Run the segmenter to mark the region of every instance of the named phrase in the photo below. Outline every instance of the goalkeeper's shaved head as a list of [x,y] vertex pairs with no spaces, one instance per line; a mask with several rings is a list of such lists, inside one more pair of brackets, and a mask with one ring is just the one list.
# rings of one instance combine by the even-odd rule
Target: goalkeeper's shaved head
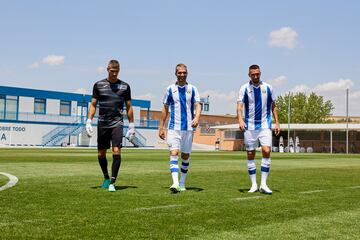
[[108,69],[119,69],[120,67],[120,65],[118,61],[113,59],[109,61],[108,65]]
[[117,77],[120,71],[120,65],[118,61],[113,59],[109,61],[107,69],[108,73],[108,79],[111,81],[116,81],[117,79]]

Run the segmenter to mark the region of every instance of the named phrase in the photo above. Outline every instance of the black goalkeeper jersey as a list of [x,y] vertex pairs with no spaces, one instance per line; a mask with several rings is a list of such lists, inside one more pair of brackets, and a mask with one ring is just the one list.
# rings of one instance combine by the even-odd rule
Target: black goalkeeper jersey
[[123,81],[119,79],[114,83],[112,83],[106,79],[104,79],[95,83],[93,89],[93,93],[92,97],[98,100],[99,108],[98,127],[107,127],[111,128],[119,125],[123,125],[123,109],[125,101],[131,100],[131,90],[129,85]]

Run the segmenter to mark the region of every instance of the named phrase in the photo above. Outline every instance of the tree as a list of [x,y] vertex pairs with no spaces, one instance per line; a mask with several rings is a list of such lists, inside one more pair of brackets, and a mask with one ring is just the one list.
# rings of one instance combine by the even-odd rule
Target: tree
[[[330,100],[324,102],[323,96],[318,96],[313,92],[308,96],[304,93],[299,92],[294,94],[290,94],[290,100],[291,110],[290,123],[324,123],[329,122],[328,117],[332,115],[333,105]],[[289,94],[285,94],[284,96],[279,96],[276,103],[279,110],[279,119],[280,123],[288,123],[288,110]]]

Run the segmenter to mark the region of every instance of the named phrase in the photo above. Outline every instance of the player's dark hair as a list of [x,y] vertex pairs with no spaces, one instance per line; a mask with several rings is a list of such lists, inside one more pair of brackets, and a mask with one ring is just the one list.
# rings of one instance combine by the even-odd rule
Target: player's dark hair
[[119,68],[120,66],[119,62],[116,60],[113,59],[109,61],[108,66],[108,67],[113,68]]
[[260,69],[259,65],[253,64],[255,65],[251,65],[249,68],[249,70],[256,69]]

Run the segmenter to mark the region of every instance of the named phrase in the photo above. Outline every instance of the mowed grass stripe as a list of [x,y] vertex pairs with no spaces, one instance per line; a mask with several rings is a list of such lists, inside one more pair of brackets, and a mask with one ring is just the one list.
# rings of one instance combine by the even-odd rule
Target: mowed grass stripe
[[163,205],[148,207],[144,207],[132,209],[132,211],[148,211],[153,210],[166,209],[170,208],[172,209],[178,207],[182,207],[185,205],[174,204],[172,205]]
[[225,239],[229,240],[236,239],[358,239],[358,235],[359,231],[358,228],[360,216],[360,208],[353,211],[349,211],[329,212],[325,215],[299,218],[292,220],[281,222],[271,222],[266,219],[261,223],[255,226],[247,228],[247,231],[241,231],[234,229],[214,233],[212,232],[200,236],[192,237],[189,239]]
[[9,180],[6,176],[0,174],[0,187],[6,184]]
[[[339,227],[334,223],[330,232],[341,233],[344,240],[360,234],[359,230],[354,223],[358,217],[360,193],[359,189],[349,187],[360,186],[360,155],[352,155],[347,162],[342,155],[296,155],[274,155],[268,184],[275,192],[270,196],[247,193],[250,183],[247,173],[245,154],[238,152],[195,152],[192,157],[187,183],[188,191],[177,194],[170,194],[168,188],[171,184],[168,155],[168,151],[134,150],[124,149],[122,166],[120,172],[117,192],[110,193],[100,188],[101,180],[101,171],[98,165],[95,150],[75,150],[48,149],[42,152],[51,154],[43,156],[39,154],[34,158],[30,157],[34,150],[16,149],[15,157],[7,149],[8,159],[3,159],[0,151],[1,171],[10,172],[19,177],[20,181],[17,186],[0,193],[1,209],[0,225],[2,229],[1,239],[55,238],[102,239],[106,238],[133,239],[188,239],[192,237],[199,239],[217,239],[260,238],[298,238],[300,229],[308,231],[304,236],[326,238],[331,217],[335,217]],[[328,191],[315,194],[297,194],[300,192],[321,189]],[[234,201],[235,198],[251,198],[247,200]],[[316,229],[306,222],[309,221],[316,225]]]

